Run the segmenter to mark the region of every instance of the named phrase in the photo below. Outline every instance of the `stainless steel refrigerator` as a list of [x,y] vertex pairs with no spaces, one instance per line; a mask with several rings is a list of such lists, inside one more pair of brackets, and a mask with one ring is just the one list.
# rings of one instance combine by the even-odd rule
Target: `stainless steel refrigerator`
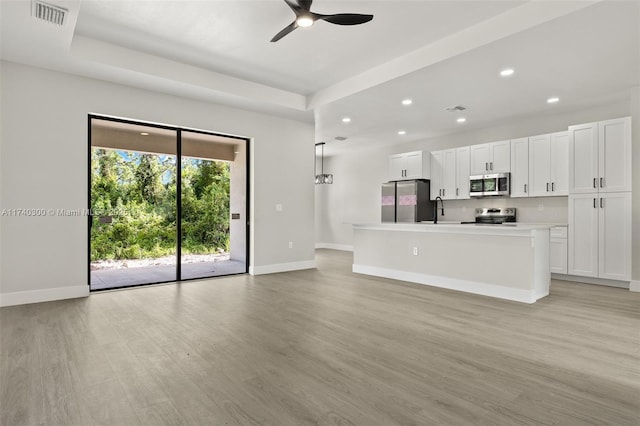
[[429,220],[433,220],[434,204],[430,199],[430,182],[427,180],[413,180],[409,181],[395,181],[382,184],[382,197],[381,204],[382,222],[417,222]]

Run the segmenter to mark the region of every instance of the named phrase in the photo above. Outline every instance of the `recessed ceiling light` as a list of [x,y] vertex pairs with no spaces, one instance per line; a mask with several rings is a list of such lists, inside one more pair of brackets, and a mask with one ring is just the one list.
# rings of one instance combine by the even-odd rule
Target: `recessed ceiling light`
[[398,135],[405,135],[406,133],[406,131],[404,130],[399,130],[398,133]]
[[146,132],[141,132],[140,135],[144,136],[148,136],[150,134]]
[[410,99],[405,99],[402,101],[402,105],[403,105],[407,106],[412,104],[412,100]]
[[502,77],[506,77],[510,76],[514,74],[514,69],[509,68],[501,71],[500,74]]
[[551,103],[550,104],[559,102],[559,98],[557,97],[552,97],[548,99],[547,98],[547,103]]
[[466,122],[466,118],[462,117],[458,118],[456,121],[459,123],[464,123]]
[[345,118],[342,118],[342,122],[345,123],[349,123],[351,122],[351,118],[347,117],[343,117]]

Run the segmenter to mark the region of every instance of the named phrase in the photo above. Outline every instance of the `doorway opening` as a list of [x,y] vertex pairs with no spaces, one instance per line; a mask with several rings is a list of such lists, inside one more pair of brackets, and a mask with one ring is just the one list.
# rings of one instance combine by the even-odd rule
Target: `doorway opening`
[[248,266],[248,162],[247,139],[197,130],[158,125],[100,116],[89,115],[89,283],[91,291],[246,273]]

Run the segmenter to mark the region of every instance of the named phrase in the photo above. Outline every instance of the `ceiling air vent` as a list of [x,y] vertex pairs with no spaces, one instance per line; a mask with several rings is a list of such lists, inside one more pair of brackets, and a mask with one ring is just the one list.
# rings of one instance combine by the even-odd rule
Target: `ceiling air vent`
[[334,139],[338,141],[343,141],[347,139],[347,137],[340,136],[336,136]]
[[64,8],[46,3],[38,0],[32,0],[32,16],[50,23],[52,23],[60,26],[64,24],[64,21],[68,10]]
[[468,109],[468,107],[460,105],[458,105],[454,106],[445,108],[446,111],[453,112],[463,111],[467,109]]

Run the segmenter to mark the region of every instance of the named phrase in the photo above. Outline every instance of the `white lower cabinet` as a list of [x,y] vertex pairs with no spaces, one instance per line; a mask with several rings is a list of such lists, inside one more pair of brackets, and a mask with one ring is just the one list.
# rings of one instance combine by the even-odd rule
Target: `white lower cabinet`
[[631,280],[631,192],[626,192],[613,193],[571,194],[569,198],[569,236],[568,241],[569,247],[568,274],[573,275],[627,281]]
[[558,274],[567,274],[568,270],[568,252],[567,231],[567,227],[563,226],[551,228],[550,235],[550,272]]
[[616,280],[631,281],[631,276],[632,220],[631,215],[632,209],[630,192],[622,193],[600,193],[599,209],[599,231],[598,270],[600,278]]

